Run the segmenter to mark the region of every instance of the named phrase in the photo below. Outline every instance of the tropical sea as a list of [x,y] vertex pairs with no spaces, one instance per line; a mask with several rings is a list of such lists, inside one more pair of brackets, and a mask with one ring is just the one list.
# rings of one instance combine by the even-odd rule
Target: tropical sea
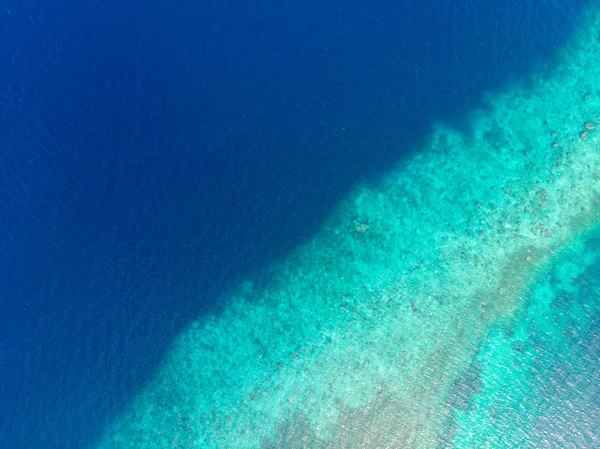
[[354,2],[213,2],[21,1],[0,2],[0,352],[0,447],[21,448],[472,448],[600,448],[600,264],[600,89],[600,8],[586,0]]

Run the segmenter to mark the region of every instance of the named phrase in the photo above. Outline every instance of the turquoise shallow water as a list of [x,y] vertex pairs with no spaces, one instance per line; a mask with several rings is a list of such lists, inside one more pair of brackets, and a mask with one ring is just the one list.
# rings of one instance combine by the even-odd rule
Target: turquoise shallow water
[[543,447],[584,448],[597,447],[600,442],[600,316],[600,234],[598,230],[589,237],[570,246],[552,266],[537,274],[535,283],[525,293],[523,304],[513,317],[494,326],[488,337],[481,345],[471,364],[457,379],[448,398],[448,405],[453,410],[445,432],[442,436],[440,447],[539,448]]
[[158,374],[99,443],[100,448],[286,448],[583,447],[594,438],[594,416],[587,408],[596,390],[593,377],[597,345],[594,275],[598,244],[592,232],[600,219],[600,97],[599,34],[600,13],[591,9],[582,18],[582,26],[550,72],[488,95],[484,110],[471,112],[468,132],[436,123],[414,158],[390,170],[377,186],[359,186],[334,210],[318,234],[283,260],[228,291],[226,309],[218,316],[197,321],[179,336]]

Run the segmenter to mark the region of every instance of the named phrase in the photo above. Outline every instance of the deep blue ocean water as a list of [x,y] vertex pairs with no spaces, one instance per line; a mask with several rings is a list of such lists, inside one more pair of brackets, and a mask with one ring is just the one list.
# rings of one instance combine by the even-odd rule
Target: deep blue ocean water
[[61,1],[0,0],[0,448],[84,448],[151,378],[173,337],[193,318],[217,311],[219,294],[226,286],[285,254],[317,231],[325,215],[357,181],[376,182],[382,172],[407,155],[436,119],[460,123],[461,114],[477,106],[482,94],[552,65],[553,56],[577,23],[586,0],[470,1],[439,0],[322,2],[232,1]]

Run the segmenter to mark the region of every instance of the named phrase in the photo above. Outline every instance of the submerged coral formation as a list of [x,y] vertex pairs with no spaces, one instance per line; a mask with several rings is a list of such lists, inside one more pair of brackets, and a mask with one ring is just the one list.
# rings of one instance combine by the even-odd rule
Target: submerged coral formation
[[[231,290],[226,310],[217,317],[201,319],[180,336],[158,374],[100,441],[99,448],[332,448],[437,447],[453,409],[468,409],[470,396],[449,406],[449,400],[480,346],[496,324],[513,316],[522,304],[523,292],[535,279],[535,274],[600,220],[600,144],[593,124],[600,120],[600,66],[595,62],[600,53],[600,43],[595,37],[600,27],[600,16],[594,20],[590,21],[564,50],[555,72],[524,87],[516,86],[488,95],[486,113],[472,116],[470,131],[457,131],[438,123],[416,155],[387,174],[377,187],[358,187],[331,215],[320,233],[281,263],[268,269],[268,281],[250,283]],[[472,396],[477,390],[476,382],[469,381]]]

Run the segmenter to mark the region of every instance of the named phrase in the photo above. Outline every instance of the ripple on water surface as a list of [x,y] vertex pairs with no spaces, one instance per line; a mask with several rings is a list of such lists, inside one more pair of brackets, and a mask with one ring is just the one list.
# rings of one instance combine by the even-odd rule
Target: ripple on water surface
[[[572,285],[596,258],[596,252],[584,249],[581,239],[600,219],[600,152],[598,128],[600,116],[599,14],[590,10],[588,23],[564,50],[553,73],[534,79],[528,87],[512,86],[488,96],[485,113],[472,116],[470,132],[460,132],[437,124],[416,156],[390,173],[375,187],[358,187],[332,214],[318,235],[264,275],[267,281],[253,280],[231,290],[228,309],[219,316],[198,322],[180,336],[157,376],[106,434],[99,447],[147,449],[156,447],[215,448],[303,447],[312,448],[423,447],[533,447],[549,434],[548,416],[560,416],[562,402],[545,400],[563,394],[552,387],[568,369],[550,355],[576,345],[582,365],[593,349],[578,344],[597,318],[580,303],[584,287]],[[528,411],[546,418],[524,423]],[[517,387],[507,395],[508,382]],[[592,395],[593,385],[581,383]],[[520,423],[532,432],[523,435]]]

